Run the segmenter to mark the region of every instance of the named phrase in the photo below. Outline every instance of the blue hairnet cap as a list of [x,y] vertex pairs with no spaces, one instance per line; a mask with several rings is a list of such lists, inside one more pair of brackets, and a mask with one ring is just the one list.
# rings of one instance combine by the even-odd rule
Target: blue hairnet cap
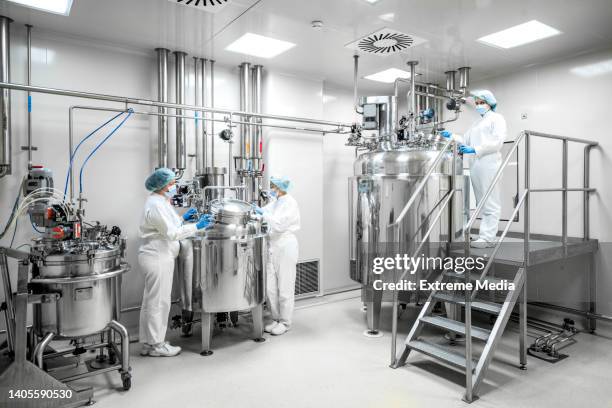
[[156,191],[160,190],[166,186],[172,181],[175,180],[176,176],[174,172],[167,168],[159,168],[152,173],[145,181],[145,186],[148,191]]
[[281,190],[281,191],[286,192],[290,189],[291,185],[291,181],[286,177],[285,176],[282,176],[278,177],[271,177],[270,179],[270,183],[274,184],[275,186]]
[[496,110],[495,109],[497,105],[497,101],[495,97],[491,91],[487,90],[476,90],[471,92],[470,92],[473,97],[477,99],[480,99],[484,101],[490,106],[492,110]]

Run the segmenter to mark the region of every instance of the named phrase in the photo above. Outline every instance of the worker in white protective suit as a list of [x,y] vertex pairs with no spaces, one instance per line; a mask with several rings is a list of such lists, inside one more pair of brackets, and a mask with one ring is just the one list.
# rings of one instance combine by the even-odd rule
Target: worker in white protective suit
[[270,186],[272,191],[273,201],[262,208],[255,207],[255,211],[262,216],[269,226],[270,236],[267,275],[267,300],[270,308],[272,321],[264,326],[265,331],[274,335],[282,335],[291,328],[295,297],[296,266],[298,258],[298,242],[294,233],[300,229],[300,214],[297,202],[288,192],[291,182],[285,177],[271,177]]
[[175,262],[180,250],[180,240],[195,235],[197,230],[205,229],[211,221],[208,215],[204,215],[195,223],[185,223],[197,214],[195,209],[188,210],[182,217],[178,215],[169,201],[176,193],[176,176],[172,170],[165,168],[160,168],[147,178],[145,185],[146,189],[152,192],[146,201],[140,227],[140,236],[143,241],[138,253],[138,262],[145,281],[139,327],[139,338],[143,344],[141,355],[146,356],[174,356],[180,353],[181,348],[169,344],[165,339],[171,302],[171,292]]
[[[502,115],[496,112],[497,101],[492,92],[485,89],[471,92],[474,99],[475,107],[481,117],[473,124],[463,136],[442,130],[441,135],[447,138],[451,137],[459,143],[459,152],[470,159],[470,178],[478,206],[490,186],[501,164],[502,157],[501,150],[507,135],[506,121]],[[479,237],[471,242],[471,246],[477,248],[493,247],[495,243],[501,211],[501,205],[499,184],[497,184],[485,204],[480,215],[482,219],[480,224]]]

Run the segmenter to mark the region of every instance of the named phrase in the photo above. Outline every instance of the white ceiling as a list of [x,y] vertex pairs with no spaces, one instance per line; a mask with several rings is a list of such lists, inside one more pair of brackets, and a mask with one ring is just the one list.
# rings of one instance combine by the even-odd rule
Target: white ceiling
[[[0,0],[0,13],[13,18],[17,23],[32,23],[36,30],[52,31],[80,38],[96,39],[108,43],[146,50],[161,46],[174,50],[182,50],[192,55],[214,58],[220,63],[230,65],[248,61],[286,72],[318,78],[343,86],[352,85],[352,51],[343,46],[384,26],[427,39],[427,43],[414,47],[409,53],[384,56],[361,54],[361,76],[391,67],[404,68],[406,60],[413,59],[420,61],[418,68],[424,81],[442,82],[444,71],[466,65],[473,67],[472,76],[474,80],[503,74],[528,66],[571,57],[577,54],[612,47],[612,0],[381,0],[373,6],[364,0],[229,0],[228,6],[216,15],[176,5],[166,0],[75,0],[69,17],[48,14],[28,9]],[[508,50],[494,48],[475,42],[477,38],[534,19],[561,30],[563,34],[549,39]],[[225,51],[225,47],[246,32],[251,32],[293,42],[298,46],[273,59],[262,60]],[[389,89],[385,86],[364,80],[360,84],[367,89]],[[315,31],[310,25],[311,20],[323,20],[324,28]],[[377,17],[389,13],[396,14],[393,22],[384,21]]]

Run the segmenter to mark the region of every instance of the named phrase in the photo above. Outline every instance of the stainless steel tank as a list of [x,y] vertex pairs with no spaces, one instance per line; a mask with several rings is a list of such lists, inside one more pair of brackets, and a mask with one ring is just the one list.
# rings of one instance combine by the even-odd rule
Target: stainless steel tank
[[41,253],[41,260],[35,265],[30,285],[34,293],[60,293],[61,296],[56,303],[35,304],[33,310],[33,324],[35,333],[40,336],[50,333],[67,338],[75,338],[87,336],[104,330],[114,318],[117,297],[115,279],[129,270],[129,265],[122,262],[122,250],[120,246],[93,240],[73,240],[56,242],[40,242],[36,249]]
[[[349,217],[351,242],[350,249],[350,277],[363,285],[363,297],[367,307],[368,332],[373,335],[378,334],[381,304],[384,293],[373,289],[374,280],[398,281],[399,277],[394,274],[378,275],[373,274],[372,262],[374,257],[394,257],[398,253],[412,256],[429,227],[440,201],[450,189],[453,158],[450,152],[443,157],[424,189],[399,226],[400,235],[398,243],[395,229],[388,226],[396,220],[439,153],[442,143],[433,142],[413,147],[398,147],[391,150],[378,149],[361,154],[354,163],[354,176],[349,181],[350,213]],[[426,247],[430,252],[424,251],[424,256],[440,256],[446,247],[435,244],[447,242],[449,237],[449,222],[453,223],[454,238],[461,237],[463,214],[463,186],[462,163],[459,157],[456,163],[456,191],[452,207],[449,206],[432,232]],[[405,279],[417,280],[418,276],[408,274]]]
[[225,198],[214,200],[210,203],[210,211],[215,221],[194,239],[194,310],[200,309],[202,313],[202,354],[207,355],[211,353],[210,348],[213,314],[221,312],[231,312],[245,310],[251,310],[253,314],[254,338],[260,340],[263,334],[263,304],[265,300],[265,287],[268,247],[267,227],[262,218],[254,214],[250,204],[241,200]]

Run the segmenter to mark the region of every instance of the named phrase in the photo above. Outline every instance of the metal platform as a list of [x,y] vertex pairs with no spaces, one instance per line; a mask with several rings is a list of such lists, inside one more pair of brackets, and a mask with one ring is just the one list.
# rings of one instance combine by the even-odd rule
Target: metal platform
[[[564,259],[585,254],[592,254],[598,250],[599,243],[597,239],[568,238],[566,248],[564,246],[560,236],[552,236],[536,234],[531,234],[529,242],[529,261],[527,266],[531,266]],[[517,233],[509,232],[506,238],[502,244],[496,256],[494,262],[500,264],[511,265],[520,267],[524,265],[524,239],[522,233]],[[489,248],[481,249],[471,248],[470,252],[472,256],[485,258],[487,261],[493,248]],[[464,249],[461,243],[451,253],[456,256],[464,256]]]

